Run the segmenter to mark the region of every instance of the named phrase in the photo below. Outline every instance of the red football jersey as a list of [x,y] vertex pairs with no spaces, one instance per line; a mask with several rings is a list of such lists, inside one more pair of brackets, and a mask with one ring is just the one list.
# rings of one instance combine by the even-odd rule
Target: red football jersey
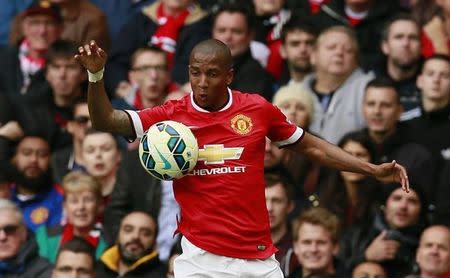
[[257,94],[245,94],[235,91],[229,91],[229,101],[220,111],[210,112],[203,109],[194,103],[192,93],[180,100],[170,101],[163,105],[137,112],[128,111],[138,138],[153,124],[165,120],[171,120],[180,122],[190,127],[197,139],[199,147],[199,157],[197,165],[190,174],[174,182],[174,193],[181,210],[181,216],[178,223],[178,231],[196,246],[214,254],[236,258],[253,259],[264,259],[270,257],[277,250],[272,243],[268,215],[265,202],[264,169],[263,161],[266,136],[280,146],[284,146],[299,142],[305,131],[287,121],[280,110]]

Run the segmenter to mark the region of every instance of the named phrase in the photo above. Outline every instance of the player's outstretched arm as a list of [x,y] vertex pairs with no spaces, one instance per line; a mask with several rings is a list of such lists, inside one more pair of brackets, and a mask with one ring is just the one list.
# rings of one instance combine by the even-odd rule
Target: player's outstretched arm
[[344,151],[340,148],[328,142],[308,133],[305,133],[304,138],[298,143],[289,148],[295,151],[302,153],[324,165],[343,171],[349,171],[373,176],[383,182],[399,182],[405,191],[409,193],[409,182],[405,168],[394,161],[390,163],[385,163],[378,165],[366,162]]
[[103,72],[106,62],[107,56],[106,52],[97,45],[95,41],[91,41],[90,43],[78,48],[79,53],[74,58],[87,69],[92,74],[89,81],[88,90],[88,102],[89,112],[92,122],[94,128],[99,130],[111,132],[120,134],[128,138],[131,138],[135,136],[131,123],[125,111],[113,109],[105,90],[103,78]]

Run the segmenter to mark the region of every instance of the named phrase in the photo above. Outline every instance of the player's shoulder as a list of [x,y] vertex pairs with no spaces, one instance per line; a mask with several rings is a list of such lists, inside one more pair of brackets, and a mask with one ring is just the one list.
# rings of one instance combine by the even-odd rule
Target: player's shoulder
[[257,93],[242,92],[237,90],[232,90],[233,96],[234,99],[239,102],[247,102],[255,104],[261,104],[268,103],[268,102],[264,97]]

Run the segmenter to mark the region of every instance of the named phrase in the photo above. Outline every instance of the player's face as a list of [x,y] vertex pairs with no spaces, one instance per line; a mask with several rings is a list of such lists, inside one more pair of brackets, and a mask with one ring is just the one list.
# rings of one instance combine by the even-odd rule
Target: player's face
[[131,261],[136,260],[152,252],[155,243],[156,233],[155,221],[142,213],[132,213],[125,217],[121,224],[118,239],[119,248],[122,258]]
[[189,68],[189,77],[194,96],[194,99],[197,105],[204,109],[211,111],[216,111],[222,108],[228,102],[228,97],[227,86],[231,83],[233,75],[233,70],[226,67],[226,64],[222,57],[214,54],[204,54],[198,51],[191,56]]
[[391,59],[394,65],[401,67],[407,67],[411,66],[415,64],[419,61],[421,53],[420,30],[418,26],[413,22],[405,20],[399,20],[390,25],[389,32],[386,42],[385,40],[382,44],[382,49],[384,53]]
[[287,225],[287,216],[293,208],[292,204],[289,200],[285,188],[281,184],[277,184],[266,188],[265,189],[266,206],[269,214],[270,226],[272,230],[280,229],[283,225]]
[[442,226],[438,226],[427,229],[423,234],[421,238],[420,244],[416,254],[416,260],[419,265],[422,272],[426,273],[430,276],[435,276],[437,277],[445,274],[450,271],[450,232],[448,228]]
[[392,192],[386,201],[386,207],[384,212],[387,223],[394,228],[402,228],[409,227],[414,225],[418,222],[420,214],[421,208],[420,198],[414,190],[408,193],[404,192],[400,187]]
[[108,133],[96,133],[85,136],[82,145],[83,164],[89,174],[97,178],[103,178],[112,176],[116,174],[121,158],[120,152],[112,135]]
[[[354,141],[350,141],[343,145],[342,149],[348,153],[361,159],[365,161],[369,162],[371,158],[368,150],[363,146],[359,143]],[[364,175],[359,174],[351,172],[342,172],[342,176],[345,181],[348,182],[352,183],[357,182],[363,179]]]
[[255,10],[257,15],[270,15],[278,13],[283,7],[285,1],[283,0],[253,0],[253,2],[255,6]]
[[67,250],[60,253],[56,262],[51,278],[94,278],[95,276],[94,266],[92,257],[85,253],[74,252]]
[[294,251],[300,263],[304,269],[310,272],[319,271],[325,271],[331,268],[333,261],[333,256],[337,253],[338,249],[337,245],[332,241],[330,233],[323,227],[319,225],[315,225],[308,223],[303,223],[298,232],[298,240],[294,244]]
[[61,27],[52,16],[46,15],[32,15],[26,17],[23,21],[22,25],[24,37],[26,38],[29,44],[31,50],[39,51],[43,51],[48,49],[49,45],[59,38],[61,31]]
[[309,126],[310,121],[308,112],[306,109],[305,105],[299,101],[298,101],[291,99],[286,99],[285,101],[281,102],[278,106],[281,111],[290,121],[298,126],[305,128]]
[[311,55],[312,60],[317,72],[321,72],[332,75],[341,76],[349,75],[357,66],[357,55],[355,45],[351,38],[345,33],[332,31],[327,33],[326,33],[320,37],[317,45],[317,49]]
[[446,61],[435,59],[431,59],[426,62],[420,75],[417,80],[417,85],[422,91],[422,97],[433,102],[439,102],[443,103],[447,102],[450,98],[450,64]]
[[86,77],[86,73],[82,69],[78,63],[72,58],[56,58],[52,63],[48,64],[46,72],[46,79],[49,83],[51,87],[56,98],[66,98],[75,97],[76,95],[81,93],[81,84],[85,81]]
[[20,248],[26,239],[26,228],[17,220],[16,212],[10,209],[2,209],[0,212],[0,262],[13,257],[18,253]]
[[18,146],[15,154],[13,158],[13,163],[17,168],[21,172],[28,178],[35,178],[40,176],[47,171],[49,167],[50,151],[48,143],[44,140],[38,137],[26,137],[20,142]]
[[64,208],[67,215],[68,223],[72,224],[75,228],[80,229],[87,229],[92,228],[95,223],[99,207],[99,201],[97,197],[94,192],[88,190],[84,190],[79,192],[72,192],[67,194],[64,203]]
[[382,88],[370,87],[366,89],[363,105],[363,113],[368,126],[369,131],[380,134],[385,134],[393,131],[400,117],[402,110],[401,106],[398,102],[396,92],[393,88]]
[[146,51],[138,55],[135,60],[131,70],[129,76],[131,82],[137,84],[138,87],[143,98],[152,101],[157,101],[163,98],[166,93],[166,88],[170,81],[170,78],[165,55],[162,53],[150,51]]
[[294,30],[286,34],[286,38],[284,43],[281,48],[281,55],[287,60],[289,64],[295,71],[300,72],[309,72],[311,69],[310,57],[312,52],[315,39],[314,35],[304,32],[300,30]]
[[232,56],[234,57],[245,52],[249,47],[251,39],[252,39],[244,15],[240,13],[236,13],[222,12],[217,17],[214,23],[213,30],[213,38],[221,41],[227,45],[230,49]]
[[387,278],[387,276],[382,266],[376,263],[368,262],[364,262],[355,267],[355,268],[352,275],[352,278]]

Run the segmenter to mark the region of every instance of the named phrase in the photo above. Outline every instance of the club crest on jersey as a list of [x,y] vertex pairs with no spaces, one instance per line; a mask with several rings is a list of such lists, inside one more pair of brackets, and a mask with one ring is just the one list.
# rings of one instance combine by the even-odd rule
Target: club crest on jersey
[[31,212],[30,217],[32,223],[38,225],[43,223],[47,220],[49,215],[49,211],[47,208],[43,207],[38,207]]
[[238,114],[231,119],[231,126],[233,130],[237,133],[241,135],[246,135],[252,130],[253,124],[251,118],[248,117],[242,114]]

